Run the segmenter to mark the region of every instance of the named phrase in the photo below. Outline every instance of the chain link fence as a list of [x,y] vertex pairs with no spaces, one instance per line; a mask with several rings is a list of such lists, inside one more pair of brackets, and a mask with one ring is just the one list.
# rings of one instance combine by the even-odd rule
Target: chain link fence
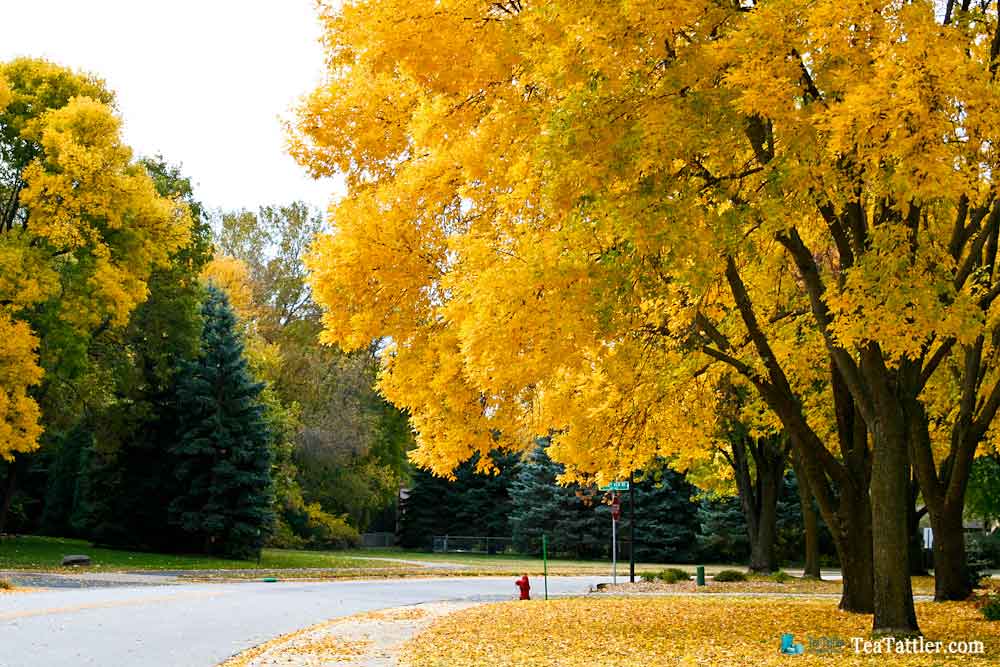
[[514,553],[512,539],[508,537],[453,536],[433,536],[433,551],[437,553],[455,552],[460,553],[505,554]]

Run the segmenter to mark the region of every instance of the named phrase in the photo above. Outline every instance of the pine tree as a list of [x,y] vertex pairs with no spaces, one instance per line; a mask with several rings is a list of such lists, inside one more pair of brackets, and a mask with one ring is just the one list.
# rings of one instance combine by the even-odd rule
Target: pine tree
[[477,457],[456,468],[454,480],[448,480],[424,470],[414,472],[409,497],[401,503],[400,540],[402,546],[414,548],[429,548],[436,535],[487,537],[505,537],[510,535],[511,487],[520,465],[517,455],[494,452],[493,460],[498,469],[496,474],[476,473]]
[[541,536],[548,535],[549,554],[585,558],[602,557],[610,552],[611,529],[609,508],[599,503],[599,498],[591,496],[575,485],[559,486],[556,482],[557,476],[563,472],[563,467],[550,459],[545,450],[547,443],[541,440],[538,446],[524,463],[511,488],[513,507],[511,515],[514,549],[522,553],[537,554],[541,552]]
[[272,519],[269,438],[259,397],[264,385],[254,381],[249,373],[238,334],[236,318],[224,294],[210,286],[202,311],[204,322],[200,355],[181,369],[177,379],[177,401],[180,425],[177,440],[170,450],[175,462],[174,472],[182,490],[169,506],[169,520],[186,535],[189,548],[232,557],[248,558],[258,554]]
[[[635,552],[637,560],[651,562],[686,563],[696,560],[696,538],[699,526],[697,513],[698,507],[691,499],[697,490],[679,473],[667,468],[635,484],[636,509]],[[624,494],[622,505],[623,509],[623,538],[628,536],[628,494]]]

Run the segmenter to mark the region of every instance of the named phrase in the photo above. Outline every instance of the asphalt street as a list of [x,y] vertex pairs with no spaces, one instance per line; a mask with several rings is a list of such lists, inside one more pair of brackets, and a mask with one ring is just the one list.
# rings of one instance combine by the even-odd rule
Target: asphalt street
[[[107,667],[211,667],[233,655],[272,638],[332,618],[384,608],[446,600],[502,600],[514,597],[514,576],[493,578],[461,577],[312,583],[304,582],[197,584],[56,589],[0,596],[0,667],[75,667],[85,665]],[[608,581],[609,577],[549,577],[549,595],[585,594],[596,583]],[[532,597],[542,596],[542,579],[533,579]]]

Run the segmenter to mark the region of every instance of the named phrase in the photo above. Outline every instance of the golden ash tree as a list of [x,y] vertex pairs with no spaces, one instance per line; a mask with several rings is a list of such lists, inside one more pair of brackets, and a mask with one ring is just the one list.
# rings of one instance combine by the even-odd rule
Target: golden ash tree
[[33,451],[40,433],[40,410],[33,394],[43,379],[43,368],[58,369],[86,350],[87,342],[96,331],[125,326],[132,310],[147,297],[146,281],[152,269],[188,240],[189,215],[180,204],[157,195],[152,180],[121,139],[121,121],[115,112],[113,95],[96,79],[41,60],[20,59],[0,64],[0,336],[4,342],[0,355],[0,456],[8,460],[16,453]]
[[993,3],[766,0],[703,0],[687,3],[444,0],[431,6],[389,0],[347,3],[324,10],[329,79],[304,102],[293,134],[292,153],[316,174],[347,173],[349,194],[332,212],[333,233],[318,240],[311,261],[315,294],[327,309],[325,339],[351,349],[383,336],[391,342],[379,386],[389,399],[410,411],[419,436],[414,461],[444,473],[476,451],[524,447],[534,433],[556,432],[552,452],[575,475],[618,476],[643,467],[658,455],[697,461],[710,446],[721,385],[750,387],[766,409],[755,429],[785,432],[831,529],[844,571],[844,609],[874,612],[874,629],[886,633],[918,632],[908,575],[906,517],[911,466],[916,472],[936,532],[937,598],[966,596],[961,511],[969,467],[1000,406],[996,275],[1000,212],[994,175],[998,166],[997,11]]

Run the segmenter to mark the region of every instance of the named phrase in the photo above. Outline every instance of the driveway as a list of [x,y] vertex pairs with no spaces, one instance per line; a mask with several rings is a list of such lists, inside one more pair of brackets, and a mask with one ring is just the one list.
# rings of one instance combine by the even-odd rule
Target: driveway
[[[61,667],[87,665],[106,667],[211,667],[237,653],[275,637],[328,619],[384,608],[439,601],[512,599],[515,577],[461,577],[309,583],[301,582],[158,585],[55,589],[31,593],[0,595],[0,667]],[[549,577],[549,595],[573,595],[586,593],[594,584],[608,581],[608,577]],[[533,579],[533,597],[542,597],[542,579]]]

